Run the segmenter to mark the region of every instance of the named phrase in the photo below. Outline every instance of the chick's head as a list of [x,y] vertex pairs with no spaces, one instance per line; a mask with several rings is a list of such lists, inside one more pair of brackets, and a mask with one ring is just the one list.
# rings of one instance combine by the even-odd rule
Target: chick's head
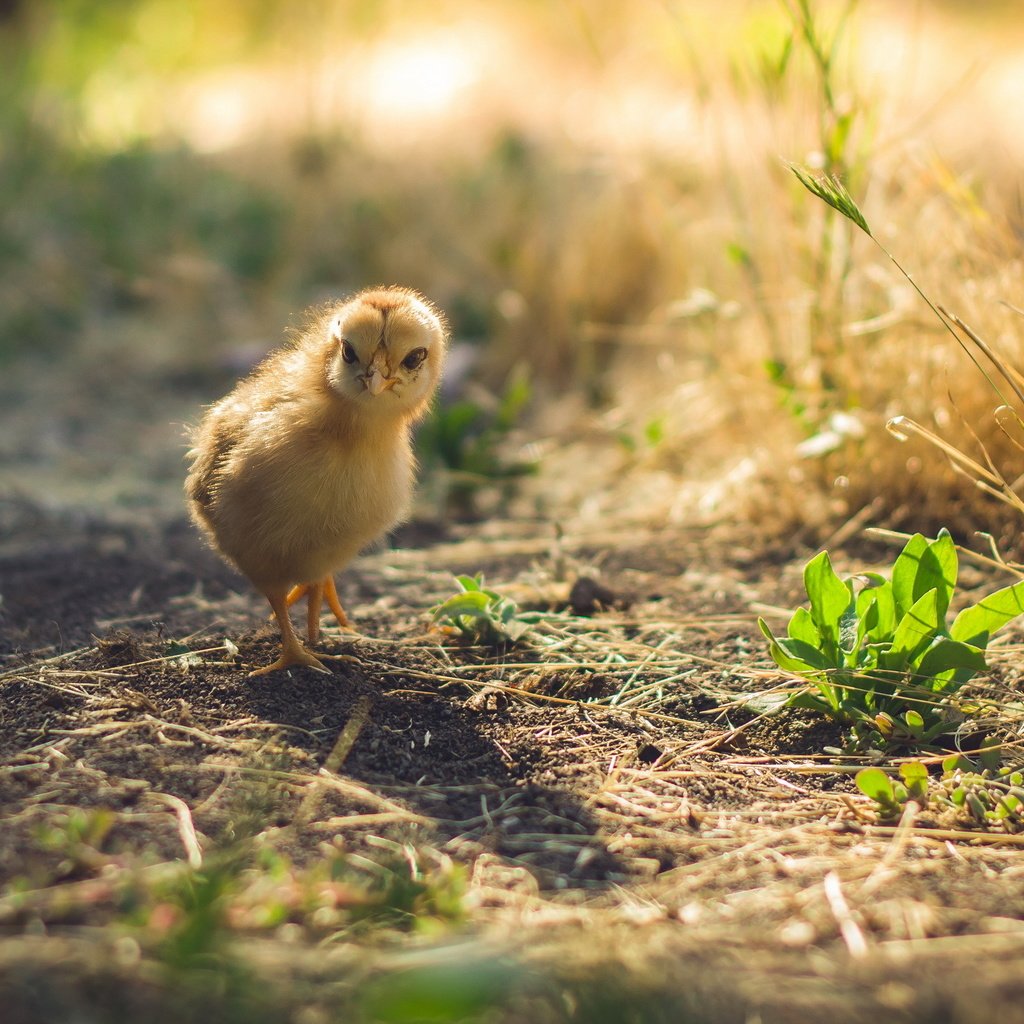
[[387,418],[414,418],[425,410],[439,380],[446,347],[446,330],[440,315],[417,293],[404,289],[379,289],[361,293],[338,310],[328,323],[331,346],[327,367],[328,385],[338,396],[357,405],[365,414]]

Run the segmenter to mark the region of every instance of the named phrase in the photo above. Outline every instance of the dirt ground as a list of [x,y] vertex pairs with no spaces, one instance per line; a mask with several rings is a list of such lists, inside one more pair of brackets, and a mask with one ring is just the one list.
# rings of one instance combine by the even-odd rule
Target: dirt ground
[[[279,1019],[326,1020],[365,986],[338,995],[337,974],[367,983],[405,965],[403,954],[448,969],[482,970],[474,957],[509,958],[517,973],[490,1016],[443,1019],[800,1021],[1017,1019],[1024,986],[1024,901],[1018,836],[943,831],[927,820],[882,825],[850,783],[857,762],[828,756],[836,731],[801,714],[756,718],[736,698],[773,683],[754,623],[756,610],[798,599],[799,564],[753,559],[726,531],[679,528],[560,538],[543,522],[496,522],[404,530],[393,549],[367,556],[340,578],[340,589],[359,631],[352,637],[328,629],[323,649],[339,655],[330,678],[305,669],[252,679],[246,673],[274,656],[275,635],[256,596],[207,550],[183,517],[131,527],[11,501],[3,508],[0,742],[0,878],[0,988],[10,1021],[77,1019],[178,1019],[163,983],[147,974],[147,944],[125,946],[119,878],[206,855],[235,827],[246,780],[263,776],[260,837],[299,871],[322,857],[325,840],[357,858],[412,847],[465,869],[468,915],[451,933],[380,947],[353,939],[326,944],[306,919],[293,931],[240,928],[235,941],[273,986],[302,984],[305,995]],[[516,647],[484,651],[429,629],[429,609],[452,591],[451,573],[483,571],[492,585],[549,615]],[[82,810],[109,812],[102,836],[58,843],[45,829]],[[605,604],[592,599],[597,576]]]
[[[558,542],[545,524],[494,523],[452,527],[444,541],[370,555],[342,577],[342,592],[360,633],[326,640],[325,649],[343,654],[330,679],[304,669],[250,680],[247,672],[272,657],[275,636],[256,597],[202,545],[184,519],[136,530],[87,519],[53,518],[25,506],[9,508],[0,564],[3,579],[0,871],[9,891],[1,903],[0,982],[15,1020],[51,1020],[88,979],[115,972],[120,996],[97,996],[101,1020],[123,1008],[138,965],[90,965],[115,913],[115,887],[83,896],[82,886],[135,866],[183,859],[181,806],[205,848],[229,826],[233,791],[247,772],[271,770],[288,781],[266,811],[274,845],[301,866],[334,836],[349,854],[368,854],[382,842],[422,844],[467,867],[474,906],[471,931],[537,969],[574,964],[588,976],[602,961],[626,965],[655,1006],[693,1013],[693,1020],[847,1020],[976,1020],[997,1013],[1012,1021],[1023,985],[1024,913],[1017,837],[929,839],[927,821],[902,829],[878,823],[850,783],[850,765],[829,764],[822,747],[838,741],[834,731],[797,715],[758,720],[732,705],[736,695],[766,686],[751,604],[793,601],[797,566],[754,563],[722,534],[698,530],[634,536],[610,551],[596,539]],[[451,592],[451,572],[472,570],[550,613],[550,633],[501,652],[469,648],[427,630],[429,607]],[[113,823],[92,858],[69,862],[67,848],[42,841],[41,824],[81,808],[110,810]],[[619,609],[568,604],[568,578],[595,561]],[[331,782],[310,798],[326,764]]]

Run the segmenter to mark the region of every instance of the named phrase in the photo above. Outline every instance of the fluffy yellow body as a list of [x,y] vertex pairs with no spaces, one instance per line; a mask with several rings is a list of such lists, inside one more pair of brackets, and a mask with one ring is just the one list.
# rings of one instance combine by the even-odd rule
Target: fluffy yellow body
[[439,379],[447,339],[440,315],[413,291],[391,288],[365,291],[343,305],[321,312],[293,346],[277,351],[209,411],[193,436],[192,465],[186,485],[192,515],[216,548],[268,598],[282,628],[282,657],[262,672],[296,663],[323,667],[295,638],[287,616],[287,591],[297,585],[310,595],[308,639],[316,640],[320,598],[334,594],[332,574],[398,523],[406,513],[413,493],[415,466],[410,437],[411,425],[426,411]]

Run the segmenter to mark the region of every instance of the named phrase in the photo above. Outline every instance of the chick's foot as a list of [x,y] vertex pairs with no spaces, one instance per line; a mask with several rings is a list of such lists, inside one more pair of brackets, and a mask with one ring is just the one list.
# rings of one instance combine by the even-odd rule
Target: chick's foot
[[249,672],[249,678],[264,675],[293,666],[307,667],[327,675],[332,674],[320,659],[304,648],[297,642],[290,647],[283,645],[281,655],[270,665]]

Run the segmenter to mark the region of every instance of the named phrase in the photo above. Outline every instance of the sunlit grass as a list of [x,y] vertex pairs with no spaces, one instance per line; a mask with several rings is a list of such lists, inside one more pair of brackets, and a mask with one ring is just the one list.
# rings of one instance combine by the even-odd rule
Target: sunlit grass
[[[985,385],[962,373],[964,357],[907,296],[907,284],[859,234],[803,193],[787,162],[839,175],[881,244],[901,257],[919,284],[997,345],[1011,365],[1019,355],[1017,320],[997,303],[1017,301],[1011,171],[993,148],[970,150],[986,127],[981,110],[941,91],[950,66],[949,32],[992,32],[962,15],[933,13],[919,24],[880,20],[872,4],[778,3],[568,9],[497,4],[484,11],[454,1],[424,6],[413,16],[332,11],[314,24],[300,8],[270,3],[261,9],[137,0],[126,18],[80,8],[59,20],[36,8],[1,38],[14,73],[0,176],[11,211],[0,239],[0,359],[44,348],[76,355],[76,339],[112,317],[167,323],[167,337],[187,337],[181,360],[207,361],[227,347],[274,344],[293,310],[377,281],[400,280],[424,290],[450,312],[457,337],[479,346],[478,372],[496,386],[524,360],[541,410],[548,394],[580,396],[580,404],[610,408],[607,464],[631,468],[608,486],[629,486],[644,469],[719,473],[709,486],[728,503],[751,502],[765,526],[843,518],[882,499],[877,515],[899,521],[924,508],[940,525],[945,507],[971,523],[980,492],[887,436],[884,423],[897,414],[944,435],[962,416],[1014,480],[1016,448],[987,417]],[[644,459],[622,451],[621,437],[641,436],[654,419],[665,424]],[[679,396],[699,393],[700,422],[677,411]],[[915,55],[880,74],[878,52]],[[958,131],[960,150],[928,152]]]

